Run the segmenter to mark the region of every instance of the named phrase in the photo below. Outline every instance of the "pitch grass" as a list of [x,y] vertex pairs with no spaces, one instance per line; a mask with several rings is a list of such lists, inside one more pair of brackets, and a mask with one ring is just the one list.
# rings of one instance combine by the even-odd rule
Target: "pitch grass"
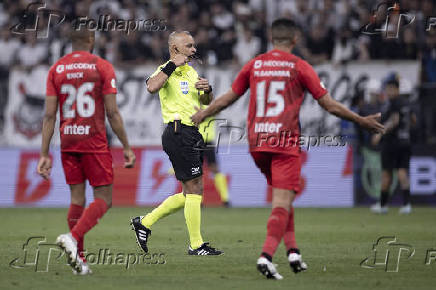
[[[94,275],[85,277],[73,276],[69,267],[59,262],[53,262],[47,273],[38,273],[32,265],[21,269],[10,268],[9,262],[15,258],[23,256],[22,245],[29,236],[45,235],[48,241],[54,241],[57,235],[67,231],[66,218],[67,209],[0,209],[1,233],[0,255],[1,259],[0,273],[1,289],[157,289],[389,289],[436,289],[436,260],[430,265],[425,265],[426,250],[431,248],[436,249],[436,210],[428,208],[415,209],[411,216],[399,216],[396,209],[392,209],[387,216],[376,216],[369,213],[367,209],[296,209],[297,240],[310,270],[296,275],[291,272],[285,257],[283,245],[278,249],[274,262],[278,264],[278,269],[285,279],[281,281],[267,280],[256,271],[255,264],[264,239],[266,222],[269,213],[269,209],[239,209],[207,208],[203,209],[203,237],[215,246],[225,251],[225,255],[218,257],[187,257],[187,235],[182,211],[155,224],[149,246],[152,253],[165,253],[166,265],[137,264],[126,270],[124,265],[96,265],[92,267]],[[97,253],[99,248],[108,248],[113,253],[140,253],[128,222],[130,217],[144,213],[150,209],[136,208],[113,208],[87,236],[86,245],[88,251]],[[398,242],[412,245],[416,251],[414,256],[408,260],[402,256],[398,273],[386,273],[383,268],[367,269],[360,267],[360,262],[372,254],[372,245],[379,236],[396,235]]]

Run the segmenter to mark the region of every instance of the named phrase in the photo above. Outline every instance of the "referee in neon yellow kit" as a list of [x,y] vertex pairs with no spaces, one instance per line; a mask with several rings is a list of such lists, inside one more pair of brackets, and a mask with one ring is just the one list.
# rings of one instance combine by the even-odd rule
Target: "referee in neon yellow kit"
[[184,207],[184,213],[190,239],[190,245],[188,251],[188,255],[219,255],[223,253],[203,241],[200,230],[201,220],[201,204],[203,191],[202,170],[204,142],[202,136],[190,118],[202,104],[209,104],[213,98],[212,89],[207,79],[200,78],[195,69],[187,63],[196,53],[194,38],[187,31],[175,32],[171,33],[168,40],[170,60],[158,68],[147,80],[147,89],[151,94],[159,91],[163,120],[167,125],[162,136],[162,145],[172,164],[177,179],[182,182],[183,192],[170,196],[151,212],[144,216],[140,216],[131,220],[132,227],[135,231],[137,242],[145,252],[148,252],[147,243],[151,233],[150,227],[158,220]]

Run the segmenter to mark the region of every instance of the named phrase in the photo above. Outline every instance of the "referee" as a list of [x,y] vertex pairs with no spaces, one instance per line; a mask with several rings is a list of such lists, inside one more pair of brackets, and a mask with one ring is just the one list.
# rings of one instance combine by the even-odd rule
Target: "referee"
[[170,196],[150,213],[143,217],[142,216],[132,219],[132,226],[135,231],[138,243],[144,251],[148,253],[147,242],[151,233],[150,227],[158,220],[184,207],[184,213],[190,239],[188,255],[219,255],[223,252],[210,247],[209,243],[204,243],[200,232],[201,218],[201,204],[203,191],[202,170],[204,141],[199,131],[190,118],[202,104],[208,105],[213,98],[212,89],[207,79],[200,78],[194,68],[187,63],[196,52],[194,39],[188,31],[175,32],[170,33],[168,41],[170,60],[161,66],[146,80],[147,90],[151,93],[159,92],[163,120],[167,125],[162,136],[162,145],[172,164],[177,179],[182,182],[183,192]]

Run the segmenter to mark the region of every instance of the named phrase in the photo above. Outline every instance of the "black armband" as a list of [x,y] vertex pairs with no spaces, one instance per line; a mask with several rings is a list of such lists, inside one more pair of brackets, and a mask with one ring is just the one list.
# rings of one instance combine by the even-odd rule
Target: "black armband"
[[161,68],[161,71],[164,73],[169,77],[170,77],[170,75],[174,72],[177,67],[174,62],[170,61],[165,65],[165,66]]

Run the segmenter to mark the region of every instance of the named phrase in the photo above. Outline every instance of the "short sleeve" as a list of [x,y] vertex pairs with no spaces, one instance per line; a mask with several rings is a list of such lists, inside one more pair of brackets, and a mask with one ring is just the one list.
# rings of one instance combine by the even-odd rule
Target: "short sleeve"
[[54,83],[53,73],[54,71],[54,66],[52,66],[49,71],[48,74],[46,84],[46,96],[57,96],[57,92]]
[[300,81],[305,88],[310,92],[314,99],[319,99],[328,93],[324,85],[320,80],[317,74],[311,65],[304,61],[305,60],[301,60],[297,63],[299,76]]
[[102,85],[102,95],[115,94],[117,93],[115,72],[113,67],[112,64],[105,60],[101,60],[100,62],[99,69]]
[[250,75],[251,68],[254,60],[252,60],[245,64],[244,66],[238,74],[232,85],[232,89],[236,94],[240,96],[244,94],[249,87]]

